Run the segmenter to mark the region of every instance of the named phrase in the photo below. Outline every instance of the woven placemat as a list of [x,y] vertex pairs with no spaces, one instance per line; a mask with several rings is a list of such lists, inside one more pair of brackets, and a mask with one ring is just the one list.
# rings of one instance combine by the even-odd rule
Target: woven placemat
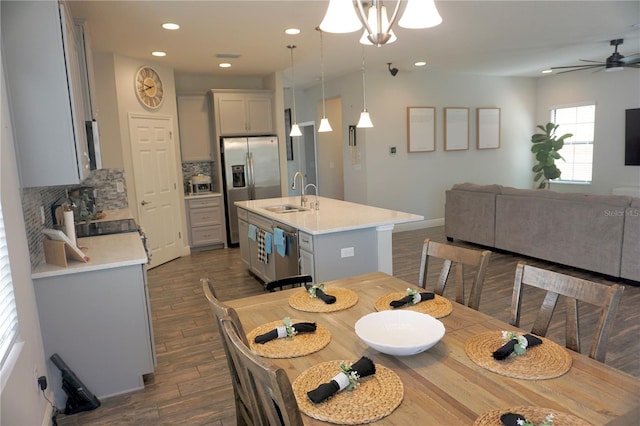
[[332,304],[327,304],[320,299],[311,297],[306,289],[303,288],[299,291],[294,292],[289,299],[289,305],[295,309],[306,312],[333,312],[347,309],[355,305],[358,301],[358,294],[351,290],[337,287],[331,287],[324,290],[326,294],[336,296],[336,302]]
[[473,426],[504,426],[500,420],[500,416],[509,412],[521,415],[534,424],[540,425],[548,414],[553,414],[553,424],[560,426],[564,425],[579,426],[591,426],[591,424],[580,418],[570,414],[550,409],[531,406],[522,406],[509,408],[488,410],[482,414],[474,421]]
[[490,331],[470,337],[465,343],[465,351],[469,358],[478,365],[488,370],[508,377],[531,380],[548,379],[558,377],[566,373],[571,367],[572,359],[567,349],[541,336],[542,344],[528,349],[523,355],[511,356],[504,360],[500,361],[494,359],[491,354],[504,344],[501,331]]
[[[250,349],[257,355],[268,358],[291,358],[303,356],[313,353],[323,348],[328,345],[331,339],[331,334],[329,330],[322,326],[316,323],[316,331],[311,333],[299,333],[292,337],[281,338],[272,340],[263,344],[258,344],[254,342],[255,337],[268,332],[279,326],[283,326],[283,321],[279,320],[261,325],[250,331],[247,335]],[[307,320],[291,319],[292,324],[306,321]]]
[[315,404],[309,400],[307,393],[323,383],[329,382],[334,376],[340,372],[340,361],[329,361],[317,365],[305,371],[293,381],[292,386],[300,411],[313,418],[337,424],[354,425],[374,422],[391,414],[401,404],[404,394],[403,384],[396,373],[382,365],[376,364],[376,374],[360,379],[360,384],[356,389],[349,391],[345,390],[338,393],[320,404]]
[[[406,305],[398,309],[410,310],[430,315],[436,318],[441,318],[448,315],[452,312],[452,303],[447,299],[438,295],[435,295],[434,299],[421,302],[415,305]],[[401,299],[406,296],[406,292],[394,292],[382,296],[375,302],[374,306],[377,311],[391,310],[390,302]]]

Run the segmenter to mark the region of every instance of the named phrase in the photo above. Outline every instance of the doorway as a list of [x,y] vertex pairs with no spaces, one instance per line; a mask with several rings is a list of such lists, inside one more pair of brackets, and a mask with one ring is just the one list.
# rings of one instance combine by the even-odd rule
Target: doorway
[[293,143],[293,160],[287,162],[287,167],[289,187],[289,196],[300,195],[300,189],[292,190],[291,185],[294,174],[299,170],[304,176],[305,180],[305,184],[311,184],[318,185],[317,164],[316,137],[316,127],[314,122],[298,123],[303,136],[294,138]]

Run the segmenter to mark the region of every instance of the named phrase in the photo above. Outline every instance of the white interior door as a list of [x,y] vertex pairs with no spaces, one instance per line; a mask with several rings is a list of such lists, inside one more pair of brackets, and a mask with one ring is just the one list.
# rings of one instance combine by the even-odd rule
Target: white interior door
[[129,129],[132,153],[133,172],[134,176],[138,216],[140,223],[148,238],[149,247],[152,255],[150,267],[157,266],[181,256],[180,216],[179,211],[181,204],[178,190],[172,122],[170,117],[160,117],[129,114]]

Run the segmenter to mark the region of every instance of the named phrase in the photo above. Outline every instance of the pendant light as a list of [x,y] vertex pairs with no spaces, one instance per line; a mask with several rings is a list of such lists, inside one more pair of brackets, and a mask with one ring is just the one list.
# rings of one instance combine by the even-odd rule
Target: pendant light
[[321,62],[321,75],[322,97],[322,118],[319,125],[318,132],[331,132],[332,128],[329,121],[326,117],[325,100],[325,91],[324,70],[323,35],[323,31],[318,27],[315,29],[318,30],[320,34],[320,40]]
[[[360,42],[364,44],[373,44],[379,47],[397,40],[392,30],[397,21],[399,26],[410,29],[422,29],[429,28],[439,25],[442,21],[435,4],[435,0],[395,0],[395,5],[389,8],[391,15],[387,17],[387,8],[383,4],[382,0],[330,0],[328,8],[320,26],[323,31],[333,33],[347,33],[360,30],[364,25],[365,30]],[[402,3],[407,3],[400,19],[400,8]],[[386,0],[386,4],[392,4],[391,0]]]
[[360,118],[356,126],[358,128],[372,128],[373,126],[370,117],[369,113],[366,108],[366,96],[365,73],[365,66],[364,45],[362,48],[362,72],[363,94],[363,110],[361,113]]
[[292,87],[293,109],[293,122],[289,136],[293,137],[296,136],[302,136],[302,133],[297,123],[296,112],[295,82],[294,63],[293,54],[293,50],[297,47],[294,45],[289,45],[286,47],[290,49],[291,60],[292,78]]

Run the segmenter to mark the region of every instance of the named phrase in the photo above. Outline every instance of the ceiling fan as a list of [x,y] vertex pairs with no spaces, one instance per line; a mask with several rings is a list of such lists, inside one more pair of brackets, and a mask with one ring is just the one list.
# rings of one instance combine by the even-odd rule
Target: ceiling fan
[[625,67],[636,68],[640,68],[640,52],[626,57],[618,52],[618,46],[623,44],[623,39],[615,39],[610,41],[610,45],[615,47],[613,54],[606,59],[606,62],[587,60],[581,59],[582,62],[587,62],[588,64],[568,66],[554,67],[551,68],[553,71],[563,69],[565,70],[557,73],[563,73],[587,69],[603,68],[606,71],[617,71],[621,70]]

